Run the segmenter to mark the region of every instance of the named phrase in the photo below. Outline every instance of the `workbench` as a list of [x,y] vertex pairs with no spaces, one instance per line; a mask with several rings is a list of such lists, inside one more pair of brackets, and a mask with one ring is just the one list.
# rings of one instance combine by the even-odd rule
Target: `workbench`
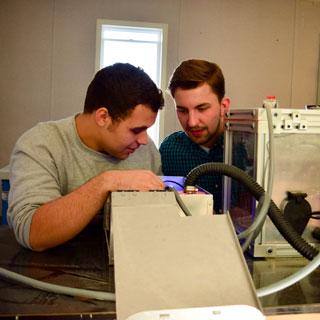
[[[89,226],[77,237],[65,244],[41,253],[31,251],[20,246],[15,239],[12,231],[8,226],[0,225],[0,266],[39,280],[61,285],[99,291],[114,292],[114,267],[108,265],[105,236],[102,226],[94,224]],[[0,278],[0,318],[13,319],[81,319],[116,319],[115,302],[79,298],[45,292]],[[320,270],[316,270],[309,276],[291,287],[260,299],[263,311],[268,320],[299,320],[306,319],[311,320],[320,319]],[[294,272],[308,262],[303,258],[284,258],[254,259],[246,257],[249,269],[256,287],[266,286]]]

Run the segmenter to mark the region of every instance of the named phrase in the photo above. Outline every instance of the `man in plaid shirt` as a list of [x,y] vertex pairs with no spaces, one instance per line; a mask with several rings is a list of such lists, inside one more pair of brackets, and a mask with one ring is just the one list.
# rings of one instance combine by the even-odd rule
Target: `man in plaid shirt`
[[[165,138],[160,147],[163,174],[167,176],[185,176],[194,168],[201,164],[212,162],[223,162],[224,146],[223,132],[224,130],[224,115],[229,109],[230,103],[230,99],[225,96],[225,83],[223,73],[218,65],[209,61],[192,59],[182,62],[173,73],[169,83],[169,90],[175,102],[177,115],[180,123],[184,131],[179,131],[172,134]],[[214,208],[216,213],[220,212],[222,208],[222,176],[219,175],[201,176],[197,181],[198,185],[214,195]]]

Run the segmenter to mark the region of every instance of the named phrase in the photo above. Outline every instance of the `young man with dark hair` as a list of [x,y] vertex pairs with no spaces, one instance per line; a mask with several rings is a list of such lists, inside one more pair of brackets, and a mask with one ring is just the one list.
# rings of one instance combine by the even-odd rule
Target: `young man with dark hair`
[[8,222],[13,228],[18,242],[28,248],[39,251],[59,245],[74,237],[90,223],[104,205],[109,193],[116,190],[138,190],[145,191],[165,188],[159,176],[161,172],[160,156],[153,142],[148,140],[147,129],[155,122],[158,110],[163,107],[163,97],[161,92],[144,71],[129,64],[118,63],[100,70],[95,76],[88,88],[85,103],[84,112],[62,120],[40,123],[22,135],[17,142],[12,154],[10,164],[10,178],[11,188],[9,194]]
[[[193,59],[182,62],[173,73],[169,83],[169,89],[175,102],[177,116],[184,131],[175,132],[166,138],[162,143],[160,147],[163,174],[170,176],[185,176],[194,168],[204,163],[213,162],[223,162],[223,145],[224,115],[229,109],[230,102],[229,98],[225,97],[225,83],[223,74],[220,68],[217,64],[202,60]],[[222,177],[204,176],[199,178],[197,184],[213,194],[215,203],[214,207],[216,212],[220,212],[222,200]]]

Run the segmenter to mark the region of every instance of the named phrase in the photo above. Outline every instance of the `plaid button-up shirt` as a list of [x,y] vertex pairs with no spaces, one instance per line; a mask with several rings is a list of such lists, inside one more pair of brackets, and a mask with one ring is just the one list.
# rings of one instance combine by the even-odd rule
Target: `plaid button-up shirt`
[[[223,162],[224,148],[224,139],[223,134],[219,137],[213,147],[208,152],[195,143],[183,132],[179,131],[172,134],[165,138],[160,147],[160,151],[162,164],[162,171],[165,176],[181,176],[186,177],[189,172],[194,168],[202,164],[210,162]],[[223,177],[219,174],[210,174],[199,178],[196,182],[196,184],[212,194],[214,199],[214,209],[217,214],[222,208],[223,185],[222,182]]]

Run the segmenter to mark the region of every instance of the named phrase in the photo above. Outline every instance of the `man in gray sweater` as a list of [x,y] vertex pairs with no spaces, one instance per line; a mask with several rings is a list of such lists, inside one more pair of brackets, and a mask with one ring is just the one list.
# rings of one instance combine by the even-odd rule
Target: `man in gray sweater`
[[17,239],[21,245],[36,251],[41,251],[62,244],[77,235],[97,214],[103,206],[110,192],[117,190],[138,190],[142,191],[164,189],[164,184],[158,176],[161,172],[160,156],[154,144],[148,137],[146,130],[155,122],[158,110],[163,107],[163,97],[161,92],[144,71],[129,64],[118,63],[101,70],[97,73],[88,88],[83,112],[65,119],[40,123],[22,135],[17,142],[12,154],[10,164],[10,180],[11,188],[9,194],[8,223],[13,227]]

